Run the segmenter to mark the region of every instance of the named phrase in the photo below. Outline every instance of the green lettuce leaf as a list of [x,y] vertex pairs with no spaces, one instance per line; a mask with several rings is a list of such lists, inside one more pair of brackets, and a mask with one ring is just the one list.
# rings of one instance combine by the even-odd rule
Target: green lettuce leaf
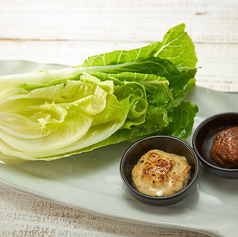
[[140,48],[127,51],[125,50],[120,50],[114,51],[110,53],[101,54],[94,56],[88,57],[80,67],[106,66],[107,65],[116,65],[139,61],[146,58],[153,57],[168,60],[179,67],[196,67],[197,59],[193,44],[191,39],[184,30],[185,28],[185,24],[181,24],[172,28],[166,33],[162,42],[155,42],[148,45]]
[[193,102],[183,100],[184,95],[195,85],[196,65],[197,60],[193,43],[185,31],[185,25],[181,24],[172,28],[166,33],[162,42],[155,42],[138,49],[127,50],[119,50],[89,57],[80,65],[74,67],[57,70],[42,70],[38,72],[4,76],[0,78],[0,145],[1,159],[5,161],[34,160],[52,160],[95,149],[106,145],[129,141],[135,141],[147,136],[163,134],[185,139],[191,134],[194,118],[198,110],[197,106]]

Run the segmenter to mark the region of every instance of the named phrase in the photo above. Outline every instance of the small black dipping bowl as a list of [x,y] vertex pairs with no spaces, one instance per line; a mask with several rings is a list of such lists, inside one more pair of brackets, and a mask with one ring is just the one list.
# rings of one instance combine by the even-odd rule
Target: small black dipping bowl
[[[189,195],[196,185],[198,179],[199,173],[199,162],[193,149],[185,142],[179,139],[169,136],[153,136],[141,140],[135,143],[130,147],[126,151],[121,160],[120,167],[120,172],[122,180],[132,196],[142,202],[150,205],[159,206],[164,206],[174,204],[180,201]],[[141,157],[146,153],[153,149],[158,149],[170,153],[176,154],[181,156],[185,156],[188,162],[191,166],[190,179],[186,187],[182,190],[172,195],[159,197],[152,196],[144,194],[136,190],[133,184],[131,173],[133,168],[138,162]]]
[[206,119],[202,122],[199,125],[196,129],[194,133],[192,141],[193,147],[199,159],[202,166],[214,175],[224,178],[231,179],[238,179],[238,168],[226,168],[217,163],[213,161],[210,155],[211,148],[213,143],[213,141],[216,135],[223,130],[231,127],[238,126],[238,113],[229,112],[227,113],[222,113],[214,115]]

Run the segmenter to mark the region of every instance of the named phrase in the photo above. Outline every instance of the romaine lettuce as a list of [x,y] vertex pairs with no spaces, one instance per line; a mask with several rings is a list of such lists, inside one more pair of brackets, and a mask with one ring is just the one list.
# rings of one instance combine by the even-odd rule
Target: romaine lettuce
[[191,102],[182,100],[184,96],[195,84],[196,64],[197,60],[193,44],[190,38],[184,30],[185,25],[181,24],[169,30],[165,36],[162,42],[156,42],[144,47],[127,51],[121,50],[89,57],[79,66],[57,70],[44,70],[36,72],[0,77],[0,150],[2,154],[2,160],[8,161],[31,160],[51,160],[91,150],[100,147],[121,142],[132,141],[151,135],[165,134],[185,139],[191,134],[194,118],[198,110],[197,106]]

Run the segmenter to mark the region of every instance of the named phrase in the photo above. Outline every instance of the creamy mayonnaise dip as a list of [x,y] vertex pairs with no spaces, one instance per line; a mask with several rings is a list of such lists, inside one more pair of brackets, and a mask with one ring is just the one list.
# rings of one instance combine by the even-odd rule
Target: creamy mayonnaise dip
[[134,184],[138,191],[145,194],[152,196],[166,196],[171,195],[183,189],[187,184],[190,176],[190,172],[191,166],[187,162],[186,157],[180,156],[170,153],[165,152],[160,150],[155,149],[149,151],[141,157],[137,165],[135,165],[132,171],[132,179]]

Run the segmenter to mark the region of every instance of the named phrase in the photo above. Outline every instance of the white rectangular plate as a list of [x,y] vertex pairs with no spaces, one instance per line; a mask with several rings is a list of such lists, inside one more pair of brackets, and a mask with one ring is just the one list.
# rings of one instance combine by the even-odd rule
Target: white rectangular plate
[[[187,229],[214,235],[219,236],[237,236],[238,205],[237,207],[238,187],[238,180],[228,180],[213,176],[202,168],[197,187],[190,196],[179,203],[166,207],[155,207],[144,204],[136,200],[129,194],[121,181],[119,170],[119,165],[121,157],[130,144],[125,143],[101,148],[87,153],[49,162],[41,161],[22,163],[12,165],[0,164],[0,182],[5,185],[22,192],[71,207],[98,215],[125,221],[171,228]],[[237,93],[229,93],[219,92],[203,88],[195,87],[186,98],[196,103],[199,107],[199,112],[195,119],[194,130],[202,120],[211,115],[227,111],[232,112],[237,111]],[[45,69],[62,68],[62,65],[46,65],[23,61],[0,61],[0,74],[2,75],[40,70]],[[186,141],[191,145],[191,137]]]

